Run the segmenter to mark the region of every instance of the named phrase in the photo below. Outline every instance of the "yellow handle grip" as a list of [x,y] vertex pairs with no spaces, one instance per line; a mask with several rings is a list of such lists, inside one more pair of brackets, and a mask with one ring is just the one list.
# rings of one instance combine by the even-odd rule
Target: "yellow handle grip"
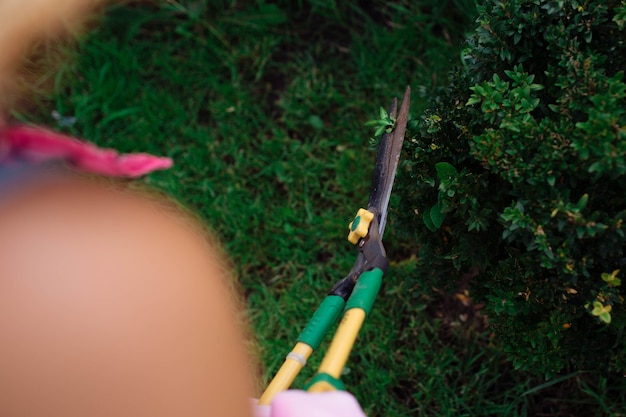
[[[338,380],[346,364],[351,350],[355,342],[366,315],[365,310],[358,308],[354,308],[346,311],[329,348],[318,370],[318,375],[326,375]],[[315,378],[313,383],[308,390],[310,392],[318,392],[334,390],[334,386],[323,380],[316,382]]]
[[276,394],[289,388],[300,371],[305,365],[313,350],[310,346],[299,341],[288,355],[280,369],[259,400],[258,405],[269,405]]

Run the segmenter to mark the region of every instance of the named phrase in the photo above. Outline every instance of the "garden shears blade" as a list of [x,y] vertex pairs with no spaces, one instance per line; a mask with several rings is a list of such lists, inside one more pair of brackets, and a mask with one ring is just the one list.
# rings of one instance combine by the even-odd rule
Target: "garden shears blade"
[[379,233],[381,238],[383,237],[386,224],[388,207],[406,131],[407,126],[410,101],[410,87],[407,87],[401,104],[399,112],[397,112],[397,99],[394,99],[390,111],[391,118],[396,120],[395,125],[391,133],[383,133],[380,143],[373,177],[371,190],[368,205],[368,211],[378,213],[379,217]]
[[283,364],[259,400],[259,405],[269,405],[276,394],[289,388],[300,371],[305,365],[312,352],[318,348],[326,334],[343,313],[343,317],[317,373],[308,387],[308,391],[324,391],[344,388],[340,376],[359,331],[376,298],[389,263],[382,243],[382,239],[387,219],[388,206],[406,130],[410,103],[410,87],[407,87],[398,112],[397,98],[392,103],[389,114],[394,123],[381,137],[367,209],[360,209],[352,223],[349,224],[349,241],[357,245],[358,253],[357,258],[349,274],[336,283],[315,312],[303,331],[299,335],[296,345],[287,356]]

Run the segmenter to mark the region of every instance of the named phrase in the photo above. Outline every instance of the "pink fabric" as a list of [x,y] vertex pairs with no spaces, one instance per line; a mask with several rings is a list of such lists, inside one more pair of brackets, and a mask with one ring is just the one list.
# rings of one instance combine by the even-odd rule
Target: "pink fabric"
[[56,159],[63,160],[80,170],[93,173],[109,176],[136,178],[156,170],[169,169],[173,164],[171,158],[158,157],[142,153],[121,155],[111,149],[102,149],[90,143],[80,141],[74,138],[43,129],[25,126],[13,126],[0,129],[0,165],[13,163],[17,161],[32,163],[38,163]]
[[252,410],[252,417],[270,417],[270,406],[264,405],[258,405],[258,399],[256,399],[252,398],[251,400],[250,398],[250,403]]
[[342,391],[335,391],[319,393],[309,393],[304,391],[294,390],[290,390],[279,393],[272,402],[270,407],[264,406],[255,406],[253,415],[256,417],[366,417],[354,396],[349,393]]

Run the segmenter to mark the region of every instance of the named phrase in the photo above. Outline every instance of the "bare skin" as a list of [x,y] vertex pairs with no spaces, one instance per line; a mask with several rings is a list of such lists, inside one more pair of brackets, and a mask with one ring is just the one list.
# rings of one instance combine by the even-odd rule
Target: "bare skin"
[[[227,276],[220,255],[184,217],[162,209],[154,201],[73,178],[69,178],[17,188],[17,192],[9,197],[6,188],[0,188],[0,417],[102,417],[247,416],[252,387],[249,360],[242,346],[243,336],[226,282]],[[22,65],[38,42],[76,33],[85,17],[106,0],[0,0],[0,127],[19,93]]]
[[248,416],[248,399],[252,393],[249,362],[241,342],[243,338],[226,285],[223,263],[219,256],[189,223],[161,209],[152,201],[78,180],[64,179],[25,187],[9,198],[0,198],[0,395],[0,415],[8,417],[97,417]]

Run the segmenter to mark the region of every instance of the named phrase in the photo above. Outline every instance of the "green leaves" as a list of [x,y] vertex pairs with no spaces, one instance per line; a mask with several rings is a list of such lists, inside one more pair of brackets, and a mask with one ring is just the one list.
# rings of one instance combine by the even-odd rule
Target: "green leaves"
[[619,268],[618,270],[614,270],[611,274],[607,273],[602,273],[601,276],[602,280],[606,282],[610,287],[617,287],[621,285],[621,280],[616,275],[620,272]]
[[518,65],[512,70],[505,70],[504,73],[511,79],[512,83],[502,80],[498,74],[494,74],[492,80],[470,87],[473,92],[465,106],[470,106],[480,103],[482,111],[486,119],[493,123],[499,122],[499,127],[517,132],[521,132],[520,122],[530,122],[530,117],[519,118],[520,115],[527,115],[539,105],[540,100],[532,94],[543,89],[542,85],[533,83],[534,76],[523,71],[522,65]]
[[440,162],[434,165],[437,171],[437,175],[440,181],[445,182],[449,181],[458,175],[458,172],[456,168],[450,164],[446,162]]
[[585,208],[589,200],[589,196],[588,194],[584,194],[578,201],[575,206],[574,209],[578,212],[579,212]]
[[616,8],[616,12],[614,17],[613,18],[613,22],[615,22],[620,30],[623,30],[626,25],[626,1],[622,1],[620,6]]
[[379,137],[384,133],[391,133],[395,126],[396,120],[390,116],[388,112],[382,107],[380,107],[379,112],[379,119],[371,120],[365,123],[365,126],[375,126],[376,128],[374,135],[375,137]]
[[407,147],[413,158],[408,164],[403,199],[411,209],[420,208],[417,231],[427,284],[439,289],[447,287],[450,276],[460,276],[472,266],[481,266],[481,279],[472,282],[472,287],[487,304],[486,308],[497,339],[504,340],[510,356],[521,368],[553,376],[566,366],[626,371],[626,340],[618,333],[626,324],[625,292],[618,271],[626,254],[626,88],[625,1],[489,0],[482,2],[479,25],[462,52],[463,68],[454,74],[451,85],[434,98]]
[[434,207],[430,207],[432,208],[428,210],[423,214],[422,218],[424,223],[428,230],[435,232],[441,226],[436,226],[431,217],[431,212]]
[[458,175],[458,172],[456,168],[447,162],[438,162],[435,166],[439,183],[439,187],[438,202],[423,214],[424,223],[429,230],[434,231],[438,230],[441,226],[446,216],[444,211],[446,207],[442,202],[445,197],[453,197],[455,193],[454,189],[448,187]]
[[598,301],[593,301],[593,309],[591,312],[591,314],[597,317],[602,321],[608,325],[611,321],[611,315],[610,313],[612,309],[612,305],[604,305]]
[[429,230],[434,231],[438,230],[441,226],[445,218],[445,214],[442,211],[441,204],[437,203],[426,212],[423,217],[425,225]]
[[572,137],[572,148],[577,151],[581,159],[588,161],[585,165],[588,172],[594,174],[595,178],[599,178],[604,175],[614,178],[618,176],[626,174],[626,130],[625,126],[626,112],[626,85],[623,81],[624,73],[620,71],[610,78],[598,73],[597,80],[598,86],[589,100],[592,104],[586,108],[587,120],[576,123],[576,128],[582,133]]
[[[621,280],[617,276],[620,271],[618,268],[611,273],[602,273],[601,276],[602,280],[607,284],[596,296],[596,300],[593,301],[592,305],[593,307],[590,312],[593,316],[597,317],[606,324],[611,323],[612,319],[611,311],[613,310],[612,305],[617,304],[622,304],[624,300],[615,289],[621,285]],[[590,308],[587,303],[588,312]]]

